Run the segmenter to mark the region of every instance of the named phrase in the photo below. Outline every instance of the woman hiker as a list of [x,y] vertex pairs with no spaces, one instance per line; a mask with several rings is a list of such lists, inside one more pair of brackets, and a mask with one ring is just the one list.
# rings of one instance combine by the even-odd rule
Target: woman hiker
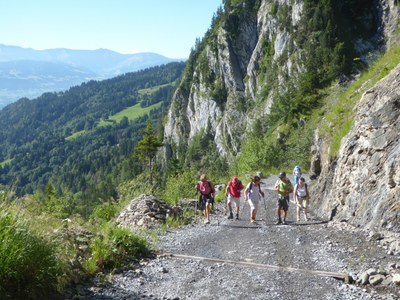
[[304,177],[300,177],[299,182],[300,183],[296,184],[293,192],[293,199],[296,205],[297,211],[297,220],[299,223],[300,219],[300,210],[302,209],[304,213],[305,222],[306,221],[308,221],[308,216],[307,216],[309,201],[309,194],[307,184],[305,183],[305,179]]
[[213,184],[210,182],[205,174],[200,175],[200,181],[197,183],[196,188],[200,193],[200,197],[199,202],[202,209],[205,220],[204,221],[205,225],[210,223],[210,217],[209,219],[211,206],[213,204],[214,200],[214,194],[215,192]]
[[258,209],[259,203],[261,199],[261,196],[264,197],[264,193],[261,191],[260,182],[260,177],[258,176],[253,176],[251,181],[247,186],[244,193],[245,199],[249,203],[250,207],[250,222],[255,224],[256,220],[256,216]]

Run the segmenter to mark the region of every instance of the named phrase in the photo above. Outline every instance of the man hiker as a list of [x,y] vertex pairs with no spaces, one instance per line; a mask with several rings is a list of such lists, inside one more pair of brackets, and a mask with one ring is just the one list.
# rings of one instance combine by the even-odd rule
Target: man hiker
[[300,210],[303,209],[305,220],[306,221],[308,221],[307,210],[308,210],[309,200],[309,194],[307,185],[305,182],[305,178],[300,176],[299,183],[295,185],[293,195],[293,199],[297,207],[297,220],[299,223],[300,219]]
[[[286,221],[287,213],[289,206],[289,194],[293,192],[293,186],[289,179],[286,177],[286,173],[282,171],[279,175],[279,178],[276,183],[274,187],[274,191],[278,193],[279,197],[278,196],[277,209],[277,215],[278,219],[276,223],[277,225],[282,224],[287,225]],[[283,220],[282,222],[281,215],[281,210],[283,210]]]
[[205,174],[200,175],[200,181],[197,183],[196,188],[200,193],[199,203],[203,211],[203,215],[205,219],[203,223],[208,224],[210,223],[210,217],[209,219],[211,206],[213,204],[214,200],[214,194],[215,192],[213,184],[210,182]]
[[261,191],[260,182],[260,177],[258,176],[254,176],[250,178],[253,180],[247,185],[247,186],[244,193],[245,199],[249,203],[250,207],[250,222],[252,223],[256,223],[256,216],[261,196],[264,197],[264,193]]
[[229,210],[229,215],[228,219],[233,219],[232,204],[233,202],[235,205],[236,219],[238,220],[239,219],[239,215],[240,201],[241,191],[244,188],[242,183],[238,178],[237,176],[234,176],[229,182],[226,188],[226,192],[228,208]]

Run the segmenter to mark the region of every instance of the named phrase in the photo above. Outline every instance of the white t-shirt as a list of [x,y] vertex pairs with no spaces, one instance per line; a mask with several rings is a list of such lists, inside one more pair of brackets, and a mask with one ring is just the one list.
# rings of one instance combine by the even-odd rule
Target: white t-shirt
[[[260,199],[260,186],[255,186],[255,184],[251,182],[247,185],[246,189],[249,189],[248,194],[248,199],[252,201],[259,201]],[[250,186],[252,183],[252,187],[250,191]]]
[[303,187],[302,187],[298,184],[296,186],[297,188],[296,192],[296,196],[302,197],[306,197],[307,193],[306,185],[305,183]]

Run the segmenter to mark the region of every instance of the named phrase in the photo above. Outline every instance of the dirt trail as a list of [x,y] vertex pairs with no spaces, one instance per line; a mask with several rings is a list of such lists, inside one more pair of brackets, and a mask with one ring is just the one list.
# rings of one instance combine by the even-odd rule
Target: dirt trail
[[[361,231],[349,229],[346,224],[333,224],[313,216],[310,222],[295,222],[295,208],[292,203],[289,210],[288,225],[274,225],[275,218],[276,194],[270,190],[275,182],[275,177],[263,180],[262,188],[266,191],[265,203],[261,203],[256,225],[249,224],[249,208],[246,204],[239,220],[228,220],[223,214],[223,203],[218,204],[210,225],[203,225],[200,219],[195,223],[184,228],[168,232],[160,237],[158,246],[160,253],[171,253],[242,262],[242,266],[229,263],[204,261],[196,259],[183,259],[164,256],[160,256],[143,264],[138,268],[127,271],[115,276],[112,283],[100,286],[95,286],[85,292],[82,298],[89,299],[278,299],[282,300],[305,299],[400,299],[400,290],[381,291],[371,290],[328,277],[296,271],[288,272],[283,268],[294,268],[308,270],[345,273],[350,275],[374,267],[378,264],[386,265],[399,258],[387,256],[384,251],[375,244],[366,240],[366,236]],[[281,269],[256,268],[244,262],[282,267]]]

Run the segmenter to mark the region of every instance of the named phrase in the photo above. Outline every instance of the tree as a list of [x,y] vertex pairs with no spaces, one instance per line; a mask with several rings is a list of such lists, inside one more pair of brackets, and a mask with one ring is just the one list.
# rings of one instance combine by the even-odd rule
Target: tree
[[152,165],[158,149],[164,145],[157,137],[156,133],[154,132],[152,124],[150,119],[148,119],[146,128],[144,129],[143,140],[139,141],[136,149],[138,157],[148,162],[150,184],[152,184]]

